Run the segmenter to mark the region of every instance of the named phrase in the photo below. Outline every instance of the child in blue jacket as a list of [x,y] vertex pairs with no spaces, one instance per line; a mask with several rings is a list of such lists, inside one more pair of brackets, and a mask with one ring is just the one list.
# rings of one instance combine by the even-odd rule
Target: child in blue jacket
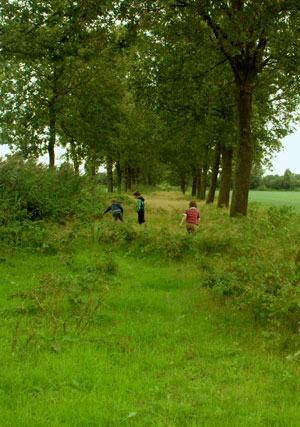
[[104,215],[111,210],[112,210],[112,214],[115,221],[119,220],[118,219],[122,222],[123,222],[123,209],[121,205],[116,199],[112,199],[111,202],[111,206],[108,207],[103,214]]

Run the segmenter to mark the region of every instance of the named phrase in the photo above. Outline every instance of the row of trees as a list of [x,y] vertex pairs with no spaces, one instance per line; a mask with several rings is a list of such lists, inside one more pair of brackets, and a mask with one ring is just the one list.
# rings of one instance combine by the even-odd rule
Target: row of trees
[[296,0],[252,0],[211,1],[203,0],[136,0],[104,1],[86,0],[79,2],[71,0],[32,1],[0,0],[1,65],[1,143],[7,143],[26,158],[49,152],[49,166],[55,166],[55,145],[63,145],[76,171],[84,160],[88,173],[95,174],[99,165],[106,165],[109,191],[124,182],[126,191],[137,182],[154,183],[169,171],[185,193],[188,180],[192,180],[192,194],[204,200],[208,177],[210,184],[207,202],[213,202],[219,172],[220,184],[218,206],[228,206],[232,178],[234,186],[230,210],[230,216],[246,215],[252,165],[260,165],[280,148],[280,139],[289,132],[299,103],[300,37],[298,27],[300,11]]
[[300,191],[300,174],[296,174],[292,173],[289,169],[286,169],[283,175],[281,176],[277,174],[275,175],[266,175],[265,177],[262,168],[253,168],[251,175],[250,189],[269,190],[295,190]]

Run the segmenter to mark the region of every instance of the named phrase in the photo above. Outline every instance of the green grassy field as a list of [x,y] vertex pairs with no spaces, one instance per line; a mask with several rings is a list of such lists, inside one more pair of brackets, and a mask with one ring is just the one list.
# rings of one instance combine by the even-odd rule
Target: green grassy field
[[251,190],[249,193],[249,203],[258,203],[269,206],[273,205],[274,206],[283,206],[294,207],[296,212],[300,212],[300,192],[284,191],[259,191]]
[[[285,322],[297,319],[298,295],[293,293],[296,285],[288,285],[288,274],[297,281],[293,258],[300,235],[294,231],[299,218],[288,213],[253,210],[249,218],[231,219],[227,211],[200,204],[201,220],[197,236],[188,236],[179,228],[180,216],[188,201],[177,194],[157,193],[147,195],[147,228],[137,227],[134,203],[131,199],[125,203],[125,224],[114,224],[110,216],[73,233],[79,237],[69,246],[63,233],[53,233],[52,246],[53,254],[6,248],[0,259],[0,340],[0,426],[12,427],[65,426],[75,427],[122,426],[194,427],[203,426],[298,426],[300,417],[299,395],[300,379],[297,333],[293,332],[291,344],[286,341],[292,332],[285,332]],[[225,295],[241,283],[236,279],[245,281],[244,285],[254,307],[262,300],[259,313],[275,294],[278,283],[282,283],[282,295],[289,301],[295,299],[294,304],[283,310],[266,312],[271,328],[264,322],[256,321],[250,309],[245,309],[246,299],[237,306],[237,298]],[[100,291],[101,297],[98,309],[86,296],[95,296]],[[75,307],[72,319],[68,312]],[[249,293],[257,285],[257,293]],[[290,318],[283,317],[290,310]],[[216,288],[207,286],[207,280]],[[18,292],[18,298],[9,298]]]
[[[81,342],[64,342],[60,348],[37,351],[29,346],[12,351],[8,345],[1,346],[1,426],[210,426],[296,426],[299,420],[298,390],[300,385],[298,367],[265,348],[260,329],[255,327],[249,317],[236,311],[221,298],[201,289],[201,279],[197,270],[180,265],[169,266],[155,265],[118,255],[114,258],[119,266],[115,284],[106,297],[99,321]],[[8,284],[13,292],[22,286],[23,280],[32,287],[38,270],[71,274],[74,269],[82,269],[103,254],[98,248],[91,251],[81,251],[75,255],[72,267],[66,267],[58,257],[45,257],[43,263],[35,256],[12,258],[6,268],[7,283],[2,292],[2,306],[4,305]],[[5,320],[2,324],[2,335],[7,336]]]

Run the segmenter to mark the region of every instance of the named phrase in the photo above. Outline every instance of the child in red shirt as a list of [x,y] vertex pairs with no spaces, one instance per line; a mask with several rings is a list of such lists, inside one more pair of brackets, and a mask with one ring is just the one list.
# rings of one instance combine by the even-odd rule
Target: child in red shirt
[[195,233],[197,230],[198,224],[200,217],[200,215],[197,209],[197,205],[196,201],[191,201],[189,204],[189,209],[188,209],[183,213],[181,223],[180,222],[180,227],[182,227],[184,222],[185,220],[186,222],[186,229],[188,234]]

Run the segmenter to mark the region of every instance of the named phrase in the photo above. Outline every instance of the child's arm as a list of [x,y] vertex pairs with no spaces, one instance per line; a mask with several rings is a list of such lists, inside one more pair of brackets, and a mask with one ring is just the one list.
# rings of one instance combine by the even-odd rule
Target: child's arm
[[142,202],[141,199],[137,199],[137,206],[136,209],[138,213],[141,209]]
[[104,215],[111,210],[111,206],[109,207],[108,207],[102,215]]
[[180,225],[181,228],[186,220],[186,215],[183,215],[182,218]]

